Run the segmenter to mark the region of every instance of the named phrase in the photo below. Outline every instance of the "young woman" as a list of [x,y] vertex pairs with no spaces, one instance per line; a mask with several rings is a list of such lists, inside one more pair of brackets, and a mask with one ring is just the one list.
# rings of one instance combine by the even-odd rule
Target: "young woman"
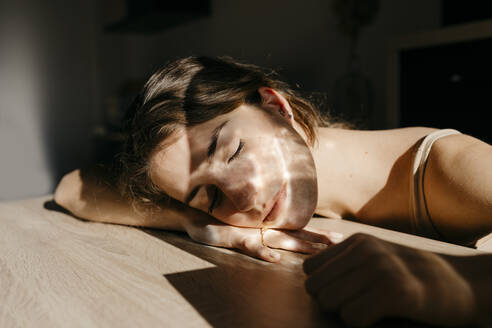
[[[55,193],[55,200],[77,216],[95,221],[186,231],[192,239],[207,244],[238,249],[247,254],[273,262],[280,258],[275,248],[308,253],[313,253],[330,243],[330,236],[303,229],[314,213],[331,218],[347,218],[370,224],[463,244],[470,244],[492,231],[492,146],[457,131],[418,127],[379,131],[362,131],[339,128],[325,121],[312,105],[275,77],[273,72],[225,58],[190,57],[170,63],[150,78],[128,112],[126,124],[126,140],[124,149],[111,169],[101,167],[69,173],[62,179]],[[391,249],[385,253],[394,265],[409,262],[396,247],[382,246],[373,240],[377,247],[363,247],[362,251]],[[323,254],[306,265],[306,273],[325,272],[331,267]],[[334,280],[327,274],[308,279],[320,299],[327,298],[317,292]],[[354,241],[351,239],[320,254],[334,251]],[[403,270],[384,270],[399,273]]]
[[[329,125],[309,102],[299,96],[271,72],[252,65],[242,64],[228,58],[190,57],[170,63],[151,77],[128,112],[126,126],[127,140],[117,166],[111,170],[116,179],[111,183],[108,173],[101,169],[87,172],[74,171],[63,178],[55,193],[55,200],[78,216],[91,220],[186,231],[195,240],[214,245],[237,248],[251,255],[275,262],[278,255],[266,246],[305,252],[315,251],[317,242],[328,242],[324,236],[302,230],[314,213],[333,218],[350,218],[365,223],[465,244],[471,243],[492,230],[492,147],[481,141],[453,130],[439,130],[421,127],[379,131],[362,131],[336,128]],[[154,203],[152,210],[137,204]],[[271,228],[262,236],[261,227]]]

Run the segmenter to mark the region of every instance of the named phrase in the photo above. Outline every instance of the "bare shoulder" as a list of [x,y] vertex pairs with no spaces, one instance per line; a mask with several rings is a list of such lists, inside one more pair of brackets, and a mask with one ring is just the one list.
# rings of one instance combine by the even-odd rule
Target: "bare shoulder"
[[459,160],[477,156],[481,158],[492,156],[492,146],[474,137],[464,134],[456,134],[440,138],[434,143],[431,154],[434,159],[438,160],[444,164],[450,160]]
[[468,135],[461,134],[442,137],[435,142],[430,152],[426,168],[424,183],[425,196],[430,216],[444,235],[450,240],[457,242],[465,242],[474,241],[479,237],[490,232],[492,228],[492,170],[492,146],[480,140]]
[[[327,140],[326,152],[330,155],[319,161],[318,170],[318,175],[329,186],[322,188],[325,184],[321,184],[322,194],[330,195],[329,199],[341,199],[347,210],[340,215],[344,217],[352,216],[365,223],[387,227],[403,231],[409,231],[408,225],[409,209],[409,187],[413,150],[421,139],[436,130],[431,128],[419,127],[384,130],[352,130],[328,129],[322,132],[321,140]],[[339,177],[350,177],[351,184],[347,184],[347,180]]]
[[[488,181],[492,185],[492,175],[489,168],[492,167],[492,146],[478,139],[468,135],[462,134],[444,136],[436,140],[429,155],[427,171],[429,170],[430,179],[438,179],[464,181],[462,182],[471,181],[478,182],[479,180]],[[476,185],[473,189],[477,189]]]
[[473,193],[475,196],[484,195],[492,196],[492,172],[490,169],[492,166],[492,146],[478,139],[468,135],[462,134],[451,135],[438,139],[433,145],[428,160],[426,171],[426,178],[429,186],[452,186],[462,192],[462,195],[466,193]]
[[395,144],[400,143],[409,144],[413,144],[420,140],[420,139],[437,130],[438,129],[427,127],[405,127],[407,128],[402,128],[383,130],[378,130],[372,131],[375,138],[379,139],[380,143]]
[[406,151],[417,144],[418,141],[427,135],[437,130],[436,128],[422,127],[409,127],[403,128],[381,130],[359,130],[337,129],[328,129],[325,133],[330,133],[332,138],[340,139],[341,138],[346,139],[351,146],[355,148],[359,148],[364,151],[371,150],[377,153],[379,158],[388,156],[392,158],[396,155],[399,156]]

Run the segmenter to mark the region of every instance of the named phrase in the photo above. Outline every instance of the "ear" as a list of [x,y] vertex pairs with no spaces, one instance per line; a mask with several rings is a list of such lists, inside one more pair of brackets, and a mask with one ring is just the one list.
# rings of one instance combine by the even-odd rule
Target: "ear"
[[284,119],[291,125],[293,124],[293,111],[288,101],[277,91],[271,88],[267,87],[260,87],[258,90],[262,100],[262,107],[273,112],[274,114],[279,115]]

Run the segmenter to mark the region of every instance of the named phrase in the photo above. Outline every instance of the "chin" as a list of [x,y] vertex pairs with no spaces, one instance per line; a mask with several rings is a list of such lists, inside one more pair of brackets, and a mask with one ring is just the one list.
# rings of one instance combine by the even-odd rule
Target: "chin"
[[302,207],[300,211],[298,209],[297,212],[293,217],[292,223],[288,229],[299,229],[303,228],[307,225],[314,214],[315,209],[316,205],[316,202],[309,202],[309,206],[308,207],[306,203],[300,204],[297,206]]
[[291,195],[286,209],[285,216],[280,228],[293,230],[302,229],[307,225],[315,212],[317,201],[317,183],[316,179],[310,179],[303,181],[302,185],[293,186]]

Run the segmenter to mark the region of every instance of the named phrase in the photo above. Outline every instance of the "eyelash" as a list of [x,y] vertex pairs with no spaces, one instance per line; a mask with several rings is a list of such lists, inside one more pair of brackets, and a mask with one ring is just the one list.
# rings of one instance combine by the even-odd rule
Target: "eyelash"
[[[219,200],[218,201],[219,195],[219,191],[218,187],[215,187],[213,197],[210,205],[208,211],[210,215],[217,206],[218,206]],[[244,147],[244,143],[241,139],[236,152],[228,159],[227,163],[229,163],[240,155],[241,152]]]
[[241,152],[244,147],[244,143],[241,139],[238,147],[235,153],[228,159],[227,163],[229,163],[233,160],[237,158],[240,154]]
[[210,215],[216,206],[218,202],[217,200],[219,195],[219,191],[218,187],[215,187],[213,197],[210,205],[208,211],[208,212]]

